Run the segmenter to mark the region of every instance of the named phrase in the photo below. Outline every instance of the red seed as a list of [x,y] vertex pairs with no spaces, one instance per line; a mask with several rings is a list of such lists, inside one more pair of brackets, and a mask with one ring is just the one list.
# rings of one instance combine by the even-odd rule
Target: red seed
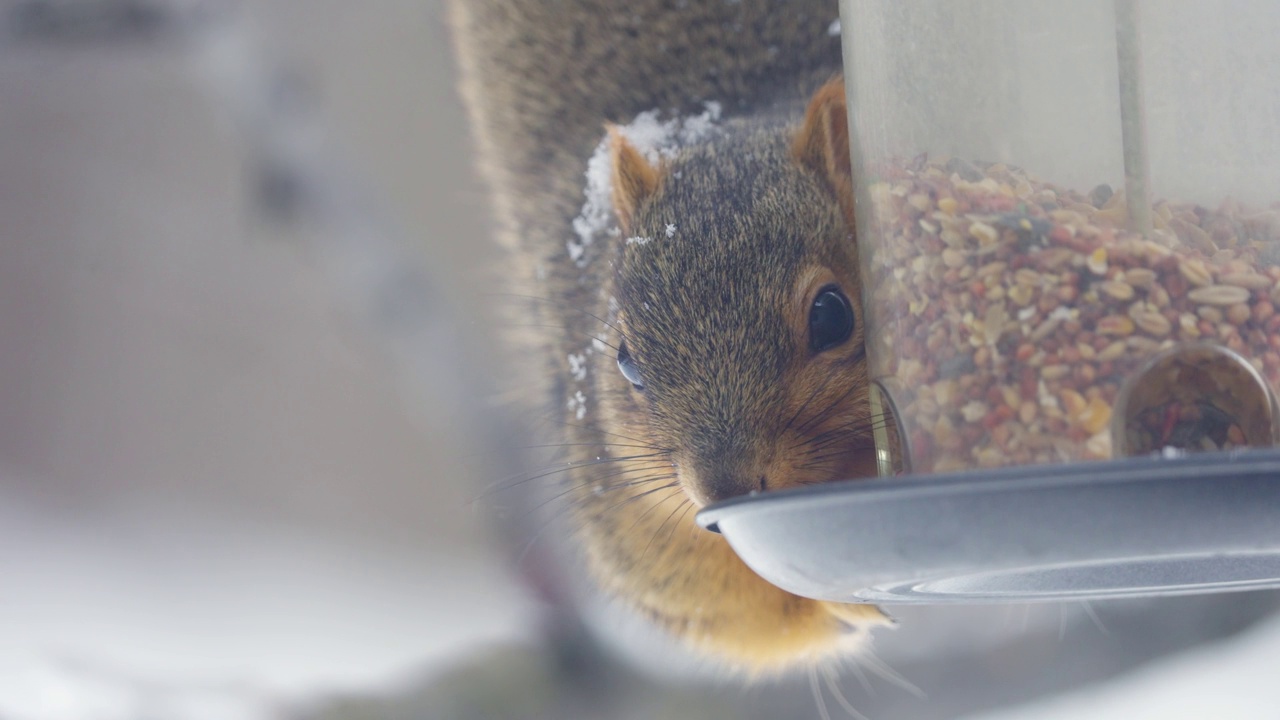
[[1274,305],[1270,301],[1264,300],[1256,303],[1252,308],[1252,316],[1255,322],[1260,324],[1264,323],[1272,317],[1275,313]]
[[1038,384],[1036,373],[1034,368],[1028,367],[1023,367],[1019,382],[1019,392],[1022,398],[1027,399],[1033,399],[1037,396]]

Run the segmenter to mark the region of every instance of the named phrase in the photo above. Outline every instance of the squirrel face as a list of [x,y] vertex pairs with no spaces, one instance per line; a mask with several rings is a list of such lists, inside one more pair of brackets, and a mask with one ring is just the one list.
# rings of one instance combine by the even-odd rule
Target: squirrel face
[[838,86],[828,86],[814,98],[801,130],[754,126],[732,127],[719,139],[691,149],[660,168],[650,164],[615,131],[613,141],[615,207],[625,234],[641,241],[624,243],[615,281],[620,332],[612,411],[634,432],[643,432],[653,444],[668,449],[682,489],[698,507],[741,494],[876,474],[854,239],[843,96]]
[[659,164],[651,163],[614,128],[611,133],[613,207],[623,233],[596,281],[578,285],[616,311],[608,321],[617,366],[598,364],[590,375],[596,422],[578,428],[588,453],[573,486],[582,549],[601,586],[703,654],[754,677],[849,656],[864,646],[870,629],[888,622],[875,606],[824,602],[791,595],[756,576],[720,537],[695,528],[691,511],[708,503],[744,493],[874,475],[875,467],[856,249],[853,240],[853,199],[843,89],[838,79],[816,93],[799,129],[756,117],[730,122],[720,136]]

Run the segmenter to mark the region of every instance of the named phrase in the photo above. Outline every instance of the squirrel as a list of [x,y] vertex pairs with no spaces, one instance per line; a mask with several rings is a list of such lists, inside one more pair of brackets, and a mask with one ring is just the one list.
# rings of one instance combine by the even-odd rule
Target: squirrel
[[[641,0],[623,5],[601,0],[453,0],[450,8],[464,101],[472,121],[482,174],[493,190],[500,242],[514,259],[502,282],[545,298],[525,363],[546,382],[535,389],[559,419],[556,439],[569,455],[559,480],[571,504],[576,543],[596,584],[706,658],[753,678],[845,658],[864,647],[871,629],[892,623],[876,606],[819,601],[788,594],[751,572],[721,537],[695,527],[696,509],[738,495],[876,475],[876,460],[854,227],[854,197],[836,0]],[[677,147],[647,148],[642,131],[621,124],[640,117],[683,138]],[[604,208],[594,207],[588,180],[604,175]],[[654,110],[685,114],[663,122]]]

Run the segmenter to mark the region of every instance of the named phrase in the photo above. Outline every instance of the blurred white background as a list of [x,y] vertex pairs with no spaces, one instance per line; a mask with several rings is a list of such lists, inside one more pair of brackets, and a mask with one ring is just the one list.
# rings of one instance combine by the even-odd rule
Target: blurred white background
[[[320,691],[370,687],[405,679],[485,642],[528,635],[531,611],[490,546],[469,501],[493,469],[473,422],[446,402],[410,396],[377,331],[341,291],[317,250],[257,216],[253,151],[191,46],[211,24],[180,13],[193,24],[157,37],[110,31],[107,15],[123,4],[104,2],[65,32],[43,32],[19,2],[0,3],[0,208],[0,541],[0,718],[257,717],[269,707]],[[219,6],[296,78],[329,133],[328,144],[430,274],[444,315],[466,307],[488,256],[483,197],[468,165],[466,138],[439,7],[419,0],[379,0],[375,9],[336,0],[255,0]],[[442,364],[483,354],[484,333],[471,333],[467,348],[441,334]]]

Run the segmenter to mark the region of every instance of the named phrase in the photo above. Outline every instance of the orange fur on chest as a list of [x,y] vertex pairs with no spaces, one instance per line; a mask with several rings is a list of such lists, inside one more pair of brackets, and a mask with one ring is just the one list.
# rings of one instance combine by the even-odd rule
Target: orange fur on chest
[[[794,596],[764,581],[739,559],[723,538],[699,528],[693,520],[696,509],[678,488],[657,491],[646,484],[623,485],[631,480],[617,480],[613,490],[588,490],[578,511],[583,515],[580,530],[589,566],[609,593],[625,599],[634,610],[729,670],[753,678],[777,675],[796,668],[836,661],[861,647],[870,629],[889,622],[875,606],[835,604]],[[631,471],[617,477],[653,477],[655,464],[640,460],[621,463]],[[668,483],[654,478],[652,484],[660,488]]]

